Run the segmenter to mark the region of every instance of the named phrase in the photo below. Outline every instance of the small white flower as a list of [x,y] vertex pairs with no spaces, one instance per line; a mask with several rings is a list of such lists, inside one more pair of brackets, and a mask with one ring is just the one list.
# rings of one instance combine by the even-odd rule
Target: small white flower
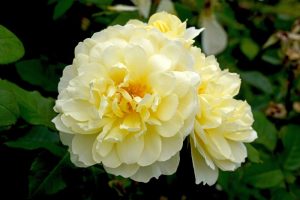
[[144,18],[148,18],[150,11],[152,2],[151,4],[151,0],[131,0],[134,5],[138,7],[137,8],[139,12]]
[[160,12],[164,11],[169,13],[172,14],[176,15],[176,10],[175,10],[173,2],[170,0],[160,0],[160,2],[157,8],[156,12]]
[[207,16],[205,15],[200,18],[199,19],[199,26],[204,27],[205,30],[203,32],[201,36],[201,40],[203,48],[203,51],[208,55],[213,55],[217,54],[221,52],[226,48],[227,44],[227,34],[224,29],[219,23],[216,18],[212,13],[211,15]]
[[118,5],[110,6],[107,8],[110,10],[119,12],[128,11],[135,11],[139,9],[135,6],[131,6],[120,4],[116,4]]

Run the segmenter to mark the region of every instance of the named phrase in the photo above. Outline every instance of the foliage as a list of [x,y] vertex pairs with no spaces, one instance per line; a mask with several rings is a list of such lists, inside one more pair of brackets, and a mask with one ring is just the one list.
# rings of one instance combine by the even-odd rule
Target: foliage
[[0,25],[0,64],[7,64],[15,61],[21,58],[24,54],[24,48],[22,43],[11,31],[4,27],[5,26]]
[[[24,1],[18,7],[13,3],[0,7],[1,18],[0,27],[0,160],[4,165],[2,182],[8,195],[21,199],[30,198],[58,199],[73,197],[77,199],[98,199],[106,195],[114,199],[156,199],[161,198],[180,199],[194,199],[205,196],[209,199],[275,199],[297,200],[300,196],[300,29],[299,13],[300,3],[296,0],[268,0],[264,1],[246,0],[227,1],[221,0],[174,0],[174,6],[178,16],[183,20],[187,20],[188,26],[198,26],[201,16],[207,8],[208,1],[214,5],[212,11],[228,35],[227,48],[217,56],[221,66],[241,75],[242,85],[239,97],[247,100],[253,109],[255,121],[254,127],[258,134],[258,138],[254,143],[247,145],[248,159],[239,169],[233,172],[221,172],[216,188],[199,185],[195,185],[190,162],[183,162],[174,176],[162,177],[158,180],[152,180],[147,184],[143,184],[105,174],[101,166],[94,166],[86,169],[76,168],[72,165],[66,149],[59,141],[59,136],[51,120],[55,115],[53,110],[54,100],[57,95],[57,86],[63,67],[72,62],[72,54],[75,44],[93,33],[109,25],[126,23],[128,19],[137,18],[147,21],[136,11],[114,11],[109,7],[118,4],[134,5],[130,1],[106,0],[51,0],[47,1]],[[152,12],[156,10],[159,1],[152,1]],[[183,147],[182,160],[188,160],[186,149]],[[194,43],[201,48],[200,35]],[[18,172],[19,167],[16,163],[25,168]],[[39,8],[38,15],[33,11]],[[24,180],[20,184],[17,180]],[[39,17],[42,21],[36,21]],[[24,57],[24,46],[26,53]]]

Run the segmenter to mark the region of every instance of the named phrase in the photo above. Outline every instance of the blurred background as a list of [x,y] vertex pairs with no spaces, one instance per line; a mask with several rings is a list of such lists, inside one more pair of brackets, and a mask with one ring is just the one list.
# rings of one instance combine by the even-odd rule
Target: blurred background
[[[162,200],[173,199],[225,199],[300,200],[300,2],[296,0],[142,0],[30,0],[24,1],[12,0],[0,2],[0,167],[1,199],[107,199],[158,199]],[[130,19],[139,19],[146,22],[151,14],[163,10],[175,14],[183,21],[187,20],[188,27],[194,26],[198,28],[205,27],[205,31],[198,36],[194,44],[199,47],[208,55],[216,55],[221,68],[241,74],[242,84],[238,99],[245,99],[252,107],[255,120],[254,127],[258,134],[258,139],[251,144],[247,144],[248,158],[239,169],[233,172],[221,172],[217,183],[211,187],[195,184],[191,160],[187,144],[182,148],[180,165],[176,174],[153,179],[147,185],[107,174],[100,165],[84,169],[74,167],[70,162],[66,147],[61,144],[57,133],[51,120],[55,114],[52,109],[57,93],[57,85],[65,66],[72,63],[75,47],[79,42],[110,25],[124,24]]]

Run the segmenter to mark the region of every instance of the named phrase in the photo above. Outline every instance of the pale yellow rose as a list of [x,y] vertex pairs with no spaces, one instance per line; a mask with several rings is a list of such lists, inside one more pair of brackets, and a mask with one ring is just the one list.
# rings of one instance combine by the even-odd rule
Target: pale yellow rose
[[146,24],[138,20],[130,20],[127,24],[132,24],[149,29],[153,28],[163,33],[169,38],[175,40],[179,40],[186,44],[187,45],[191,45],[194,41],[193,39],[200,34],[200,32],[204,29],[197,29],[194,27],[186,28],[186,22],[181,22],[181,20],[175,15],[170,14],[166,12],[160,12],[153,14],[149,19],[148,24]]
[[252,142],[257,136],[256,132],[252,129],[253,118],[250,106],[246,102],[232,99],[238,93],[240,85],[240,79],[238,75],[234,73],[230,73],[226,70],[221,70],[216,60],[213,56],[205,57],[198,48],[192,47],[191,51],[195,58],[196,66],[195,71],[201,75],[201,83],[198,89],[198,99],[200,107],[197,114],[194,128],[194,132],[190,136],[190,142],[194,171],[197,184],[202,183],[210,185],[215,183],[218,177],[218,170],[233,171],[243,163],[247,155],[246,147],[243,142]]
[[75,57],[72,64],[66,67],[58,87],[59,93],[54,110],[59,113],[53,120],[57,128],[60,132],[60,136],[63,143],[69,146],[72,161],[76,166],[87,167],[95,164],[102,163],[107,172],[125,177],[129,177],[137,181],[147,182],[153,177],[158,177],[162,174],[171,174],[176,171],[179,161],[179,151],[181,150],[184,138],[192,131],[195,117],[198,106],[197,89],[201,79],[198,74],[191,71],[194,67],[195,60],[189,51],[179,42],[172,40],[162,33],[154,29],[148,29],[128,24],[124,26],[115,25],[95,34],[90,38],[79,43],[75,50]]

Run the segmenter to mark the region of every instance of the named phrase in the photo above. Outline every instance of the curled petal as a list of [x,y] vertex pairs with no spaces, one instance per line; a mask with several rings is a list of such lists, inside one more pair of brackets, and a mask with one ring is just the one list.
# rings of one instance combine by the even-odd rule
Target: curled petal
[[104,167],[107,172],[115,175],[118,176],[120,175],[126,178],[127,178],[135,174],[139,168],[139,165],[137,164],[124,164],[123,162],[123,164],[115,168],[112,168],[105,166]]
[[217,168],[213,169],[208,166],[203,158],[199,153],[194,146],[195,145],[191,145],[191,149],[192,159],[194,171],[196,182],[196,184],[200,184],[202,182],[205,184],[212,185],[217,181],[218,175],[218,170]]
[[174,174],[177,169],[179,164],[179,155],[178,153],[175,155],[170,159],[166,161],[154,163],[153,165],[148,166],[144,167],[140,167],[138,171],[132,176],[130,178],[136,181],[143,182],[148,182],[151,178],[155,177],[156,178],[163,174],[168,175]]

